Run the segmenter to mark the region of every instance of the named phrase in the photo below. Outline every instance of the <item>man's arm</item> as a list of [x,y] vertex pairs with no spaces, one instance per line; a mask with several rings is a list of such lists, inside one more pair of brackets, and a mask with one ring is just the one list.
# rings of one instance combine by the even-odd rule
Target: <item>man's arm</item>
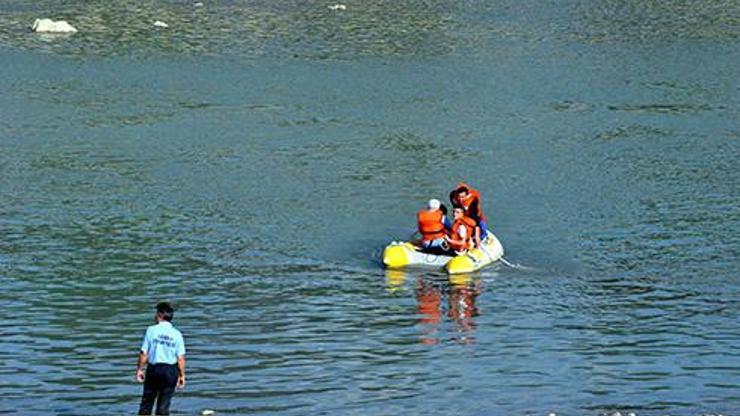
[[144,366],[147,362],[148,356],[146,352],[140,350],[137,367],[136,374],[137,381],[141,383],[142,382],[144,381],[144,372],[143,370]]
[[442,223],[446,230],[451,230],[452,224],[449,218],[445,215],[444,217],[443,215]]
[[480,215],[482,215],[482,211],[480,208],[480,200],[478,199],[474,199],[471,203],[468,209],[468,213],[467,215],[475,220],[476,220],[476,222],[480,221]]
[[186,360],[184,355],[182,355],[177,358],[178,374],[177,387],[181,389],[183,389],[184,388],[186,383],[185,378],[185,370]]

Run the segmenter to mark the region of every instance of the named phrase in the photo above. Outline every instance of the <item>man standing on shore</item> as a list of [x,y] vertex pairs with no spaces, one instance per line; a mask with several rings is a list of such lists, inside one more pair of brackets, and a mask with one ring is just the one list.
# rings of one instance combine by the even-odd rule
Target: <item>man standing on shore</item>
[[[185,347],[182,335],[171,323],[174,315],[174,308],[167,302],[161,302],[156,306],[155,325],[148,327],[140,350],[136,374],[137,381],[144,384],[143,393],[138,415],[150,415],[156,399],[156,415],[169,415],[170,402],[176,387],[182,389],[185,385]],[[146,363],[146,375],[143,369]]]

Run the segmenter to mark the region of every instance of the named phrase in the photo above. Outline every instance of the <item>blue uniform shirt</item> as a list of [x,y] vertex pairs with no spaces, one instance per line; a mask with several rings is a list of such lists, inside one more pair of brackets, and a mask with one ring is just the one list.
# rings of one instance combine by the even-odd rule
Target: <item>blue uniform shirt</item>
[[181,333],[173,327],[171,323],[166,321],[160,321],[158,324],[148,327],[140,350],[148,354],[148,364],[175,364],[178,357],[185,355],[185,350],[184,341]]

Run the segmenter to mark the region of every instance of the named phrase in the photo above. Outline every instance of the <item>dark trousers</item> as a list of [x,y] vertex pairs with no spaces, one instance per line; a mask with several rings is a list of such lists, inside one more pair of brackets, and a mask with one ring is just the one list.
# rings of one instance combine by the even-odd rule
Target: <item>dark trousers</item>
[[149,364],[146,369],[143,393],[139,410],[139,415],[151,415],[154,404],[156,399],[157,404],[156,409],[156,415],[169,415],[169,410],[171,399],[174,393],[178,376],[177,364]]

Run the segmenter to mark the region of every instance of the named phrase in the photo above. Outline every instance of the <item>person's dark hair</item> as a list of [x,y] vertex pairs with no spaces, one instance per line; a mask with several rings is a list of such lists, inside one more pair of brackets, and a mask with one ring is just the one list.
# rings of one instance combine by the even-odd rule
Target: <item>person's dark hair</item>
[[157,313],[165,320],[169,322],[173,320],[174,314],[174,309],[169,302],[160,302],[156,307]]
[[469,193],[469,189],[463,185],[456,190],[458,194],[461,193]]

